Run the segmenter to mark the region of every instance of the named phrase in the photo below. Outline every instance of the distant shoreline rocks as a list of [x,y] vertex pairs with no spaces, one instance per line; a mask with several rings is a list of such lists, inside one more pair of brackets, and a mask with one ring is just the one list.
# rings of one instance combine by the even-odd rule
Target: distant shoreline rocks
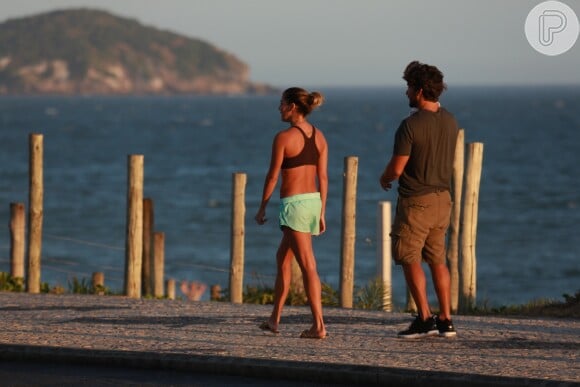
[[249,67],[236,57],[200,40],[145,26],[134,20],[117,17],[107,12],[87,9],[73,9],[51,12],[29,17],[9,20],[0,25],[0,95],[22,95],[41,94],[64,95],[133,95],[218,94],[266,94],[278,92],[273,86],[249,81]]

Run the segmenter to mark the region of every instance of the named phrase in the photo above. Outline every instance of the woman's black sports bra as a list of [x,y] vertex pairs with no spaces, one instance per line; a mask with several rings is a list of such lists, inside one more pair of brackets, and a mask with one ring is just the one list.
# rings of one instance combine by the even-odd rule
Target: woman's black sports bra
[[288,169],[297,167],[305,165],[317,165],[319,157],[319,152],[316,146],[315,137],[316,130],[314,126],[312,134],[309,139],[300,127],[294,126],[299,129],[302,134],[304,138],[304,146],[301,152],[297,155],[293,157],[285,157],[282,163],[281,169]]

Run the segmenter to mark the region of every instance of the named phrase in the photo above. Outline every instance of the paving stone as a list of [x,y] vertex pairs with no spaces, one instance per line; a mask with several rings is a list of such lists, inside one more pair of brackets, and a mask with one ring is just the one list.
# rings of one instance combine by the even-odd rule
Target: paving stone
[[199,371],[257,377],[280,378],[350,384],[385,384],[465,386],[491,385],[520,386],[580,386],[580,321],[574,319],[478,317],[474,316],[455,316],[454,321],[459,335],[453,339],[434,337],[418,340],[403,340],[396,338],[396,333],[409,325],[413,318],[407,314],[333,308],[325,308],[324,313],[329,337],[323,340],[299,339],[300,332],[310,326],[310,312],[308,307],[286,307],[284,311],[278,336],[259,330],[257,326],[269,316],[271,306],[209,302],[133,299],[117,296],[64,295],[32,295],[20,293],[0,293],[0,359],[25,359]]

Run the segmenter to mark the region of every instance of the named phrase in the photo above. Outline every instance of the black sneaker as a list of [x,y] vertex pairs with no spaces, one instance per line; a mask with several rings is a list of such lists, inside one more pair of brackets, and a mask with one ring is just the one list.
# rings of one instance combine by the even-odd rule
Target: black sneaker
[[439,334],[436,321],[434,317],[430,317],[425,321],[422,320],[420,316],[417,316],[411,324],[408,329],[400,332],[396,335],[400,338],[408,339],[412,339],[435,335]]
[[442,320],[438,318],[436,320],[436,324],[438,331],[439,336],[444,337],[455,337],[457,334],[453,324],[451,320]]

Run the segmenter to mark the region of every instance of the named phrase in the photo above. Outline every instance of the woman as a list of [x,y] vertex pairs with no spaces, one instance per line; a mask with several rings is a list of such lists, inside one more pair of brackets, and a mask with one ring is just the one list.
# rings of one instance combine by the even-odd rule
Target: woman
[[260,226],[266,222],[266,207],[276,187],[280,171],[282,176],[280,191],[281,198],[279,220],[283,236],[276,255],[277,263],[274,306],[270,319],[259,327],[277,334],[282,310],[288,294],[291,278],[291,259],[295,257],[302,271],[304,286],[313,317],[313,324],[310,329],[303,331],[300,338],[322,339],[327,335],[322,316],[321,286],[312,245],[312,235],[318,235],[326,230],[325,213],[328,183],[327,170],[328,152],[327,143],[323,133],[307,121],[306,117],[324,101],[322,95],[317,92],[310,93],[300,88],[289,88],[283,92],[279,108],[282,121],[290,123],[290,127],[277,133],[273,142],[270,166],[265,180],[260,208],[254,218]]

